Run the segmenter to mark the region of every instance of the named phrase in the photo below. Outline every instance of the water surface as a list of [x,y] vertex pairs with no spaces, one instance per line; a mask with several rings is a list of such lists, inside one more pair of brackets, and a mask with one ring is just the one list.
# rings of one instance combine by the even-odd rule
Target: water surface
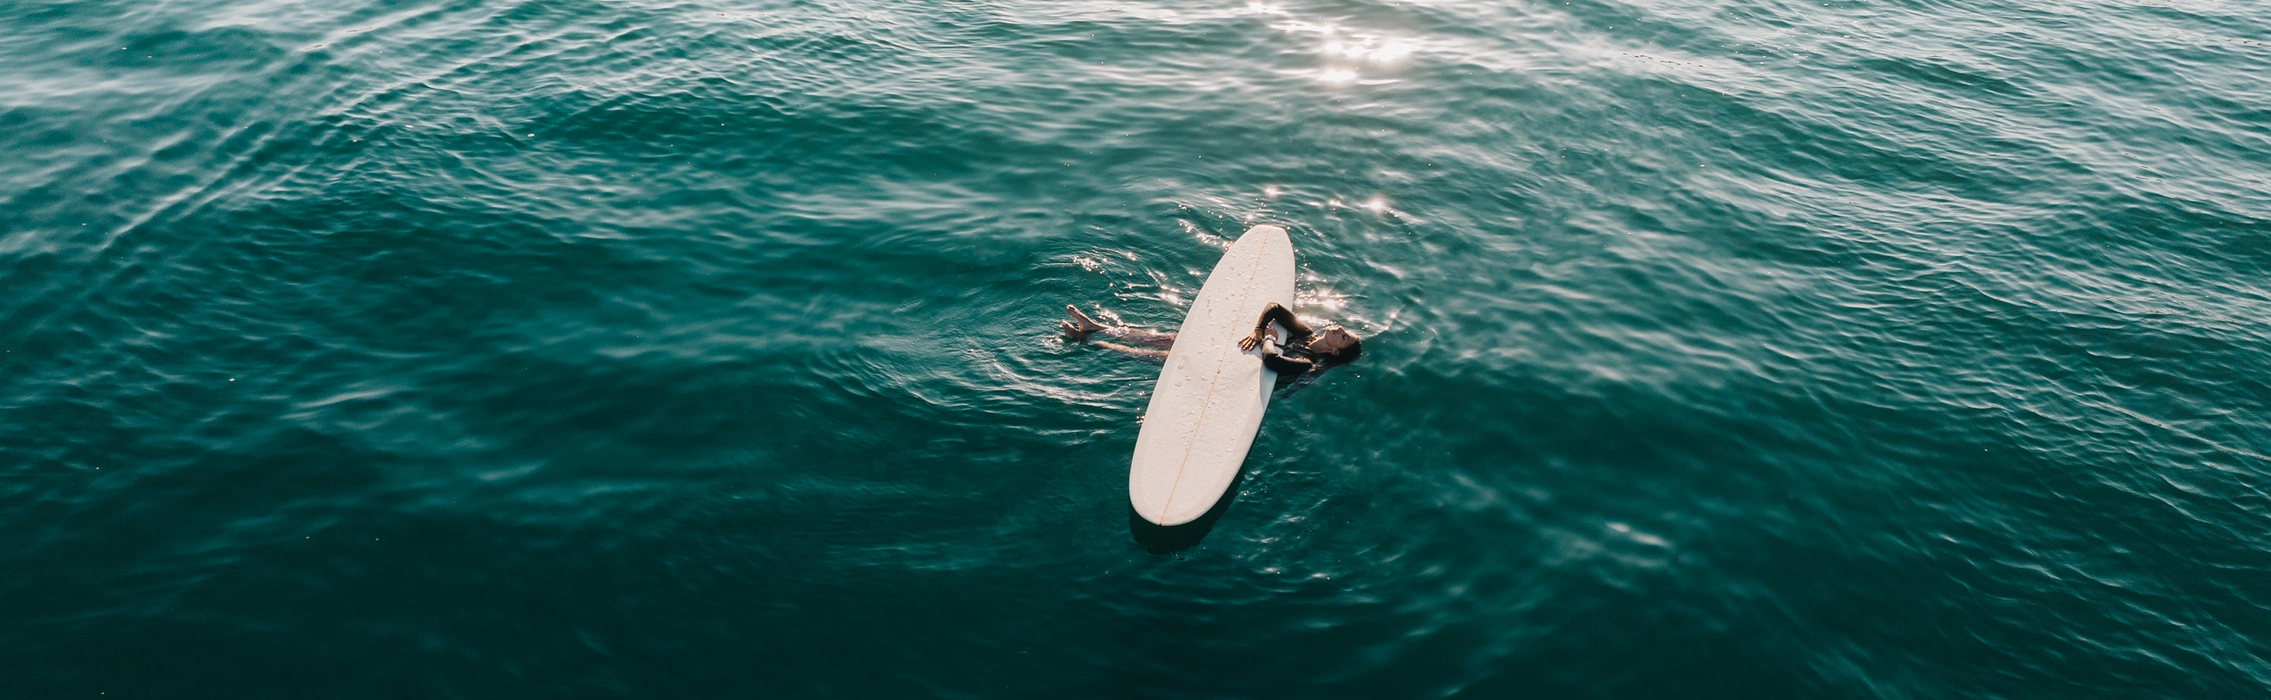
[[[84,0],[0,5],[0,677],[21,697],[1217,697],[2240,698],[2271,690],[2271,292],[2271,14],[2238,1],[1513,2],[1239,1],[668,2]],[[1156,370],[1052,337],[1063,303],[1172,328],[1227,241],[1265,221],[1290,228],[1301,254],[1301,312],[1366,335],[1365,359],[1272,406],[1232,504],[1193,547],[1154,555],[1126,521],[1126,461]]]

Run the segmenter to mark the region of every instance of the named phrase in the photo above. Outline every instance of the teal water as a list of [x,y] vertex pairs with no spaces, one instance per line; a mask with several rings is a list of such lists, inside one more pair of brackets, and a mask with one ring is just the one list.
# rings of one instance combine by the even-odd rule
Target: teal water
[[[2271,11],[2246,1],[1382,2],[1378,0],[863,2],[17,0],[0,4],[0,680],[5,697],[2244,698],[2271,692]],[[1271,407],[1233,501],[1196,541],[1159,547],[1127,521],[1126,462],[1156,370],[1052,337],[1066,302],[1172,328],[1227,240],[1262,221],[1288,226],[1301,253],[1301,311],[1366,335],[1366,357]]]

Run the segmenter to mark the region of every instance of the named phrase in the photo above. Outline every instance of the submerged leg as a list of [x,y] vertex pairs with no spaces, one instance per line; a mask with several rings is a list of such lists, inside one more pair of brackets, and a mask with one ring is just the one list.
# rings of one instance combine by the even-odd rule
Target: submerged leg
[[1156,332],[1137,328],[1123,326],[1106,330],[1106,334],[1129,342],[1165,350],[1172,349],[1176,334]]
[[1097,333],[1136,344],[1162,349],[1172,349],[1175,333],[1164,333],[1127,326],[1107,326],[1096,321],[1070,304],[1065,308],[1072,320],[1060,322],[1059,327],[1067,339],[1076,342],[1084,341],[1088,335]]
[[1108,342],[1098,341],[1092,344],[1100,348],[1108,350],[1133,358],[1163,364],[1168,354],[1166,350],[1135,347]]

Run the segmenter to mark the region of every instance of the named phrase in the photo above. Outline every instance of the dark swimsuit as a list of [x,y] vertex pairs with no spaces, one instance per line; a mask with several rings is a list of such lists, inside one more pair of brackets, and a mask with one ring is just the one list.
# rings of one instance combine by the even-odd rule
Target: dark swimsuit
[[1264,366],[1284,377],[1295,376],[1304,374],[1317,368],[1318,363],[1311,359],[1312,355],[1307,345],[1306,338],[1286,344],[1275,345],[1277,352],[1263,354]]
[[1255,327],[1256,334],[1263,333],[1272,322],[1286,328],[1288,336],[1287,342],[1273,345],[1275,352],[1265,351],[1262,356],[1265,367],[1278,374],[1280,388],[1276,395],[1281,398],[1312,382],[1322,372],[1338,363],[1328,361],[1336,358],[1319,357],[1309,349],[1309,343],[1314,337],[1291,311],[1274,302],[1266,308]]
[[1265,352],[1262,356],[1264,366],[1278,374],[1276,398],[1284,398],[1312,382],[1324,371],[1333,365],[1317,360],[1308,347],[1306,337],[1286,344],[1273,344],[1277,352]]

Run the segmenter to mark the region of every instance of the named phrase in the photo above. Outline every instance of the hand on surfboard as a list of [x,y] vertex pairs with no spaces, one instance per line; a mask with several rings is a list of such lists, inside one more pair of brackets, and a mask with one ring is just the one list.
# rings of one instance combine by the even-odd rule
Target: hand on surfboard
[[1261,344],[1263,341],[1271,339],[1270,330],[1266,327],[1257,331],[1252,335],[1238,341],[1239,348],[1243,351],[1250,351]]

